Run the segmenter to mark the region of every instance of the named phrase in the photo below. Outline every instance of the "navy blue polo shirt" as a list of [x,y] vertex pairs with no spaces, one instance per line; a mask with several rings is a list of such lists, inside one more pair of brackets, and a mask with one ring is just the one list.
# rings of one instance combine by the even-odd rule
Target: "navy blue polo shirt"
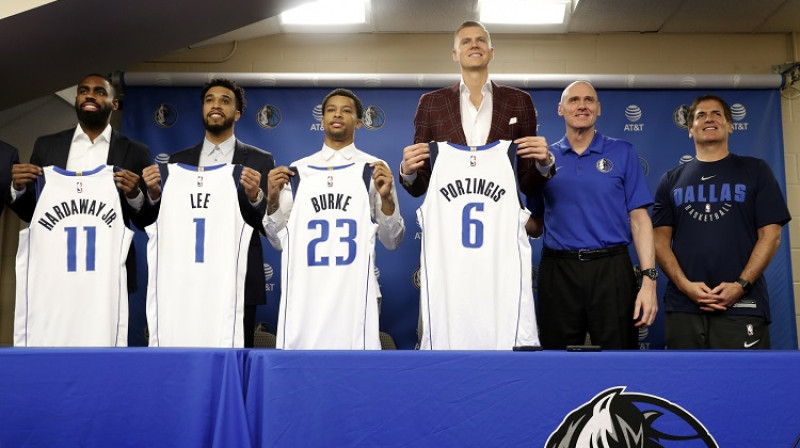
[[637,154],[629,142],[607,137],[597,131],[590,145],[580,156],[573,151],[566,136],[549,147],[556,157],[556,174],[544,186],[539,193],[528,197],[528,207],[534,217],[543,217],[545,224],[543,244],[545,248],[557,250],[595,249],[628,244],[632,241],[629,212],[635,209],[651,205],[653,201]]

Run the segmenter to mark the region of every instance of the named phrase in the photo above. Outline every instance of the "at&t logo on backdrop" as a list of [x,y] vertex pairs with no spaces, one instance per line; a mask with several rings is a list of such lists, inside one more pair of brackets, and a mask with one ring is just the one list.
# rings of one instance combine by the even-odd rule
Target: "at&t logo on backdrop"
[[644,129],[644,123],[639,123],[640,119],[641,119],[643,114],[641,109],[638,105],[632,104],[625,109],[625,117],[630,123],[624,125],[624,131],[629,132],[642,132]]
[[736,104],[731,105],[731,111],[733,120],[732,124],[733,130],[738,131],[744,131],[748,129],[748,122],[742,121],[746,118],[747,112],[745,106],[739,103],[734,103]]
[[321,104],[317,104],[312,110],[312,115],[317,122],[311,124],[310,131],[323,131],[322,121],[323,113]]

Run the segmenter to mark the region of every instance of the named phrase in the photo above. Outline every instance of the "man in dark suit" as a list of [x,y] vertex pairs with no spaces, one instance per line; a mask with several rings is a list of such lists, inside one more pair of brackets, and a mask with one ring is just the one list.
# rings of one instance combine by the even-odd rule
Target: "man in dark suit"
[[466,21],[456,30],[454,48],[452,52],[453,60],[461,65],[462,81],[458,84],[427,93],[421,97],[414,119],[415,129],[414,144],[404,148],[400,172],[401,185],[413,196],[418,197],[427,191],[431,170],[428,143],[432,141],[446,141],[460,145],[479,146],[498,140],[513,140],[518,146],[518,174],[521,191],[527,194],[545,182],[554,172],[554,159],[548,148],[545,138],[536,136],[536,115],[530,95],[519,89],[501,85],[489,80],[489,64],[493,58],[493,49],[488,31],[480,22]]
[[[11,174],[12,166],[19,163],[18,149],[4,142],[0,141],[0,185],[7,186],[11,184]],[[0,201],[0,214],[2,214],[5,204],[9,202],[11,198],[7,193],[2,201]]]
[[[110,80],[102,75],[93,73],[86,76],[79,82],[74,105],[78,120],[78,127],[53,134],[40,137],[36,140],[29,164],[15,164],[12,168],[12,189],[9,206],[23,221],[30,222],[36,203],[36,195],[32,183],[42,172],[41,167],[53,165],[71,171],[90,170],[101,165],[113,165],[121,169],[113,174],[120,193],[124,223],[129,227],[131,222],[141,229],[155,220],[155,212],[144,196],[144,184],[139,176],[142,170],[153,162],[148,147],[142,143],[131,140],[112,129],[109,123],[112,112],[119,108],[116,92]],[[137,290],[136,274],[136,259],[134,247],[132,244],[126,261],[129,294]]]
[[[239,198],[240,208],[244,220],[256,230],[252,235],[248,251],[248,262],[245,281],[244,340],[245,347],[252,347],[254,342],[255,322],[257,305],[266,304],[265,285],[266,281],[263,272],[263,256],[260,235],[264,233],[262,219],[266,211],[267,174],[275,165],[271,154],[260,149],[237,140],[234,134],[235,122],[239,120],[246,104],[243,89],[230,80],[224,79],[212,79],[202,89],[203,113],[203,120],[205,128],[205,138],[202,143],[175,153],[170,157],[169,162],[200,166],[228,163],[239,164],[244,166],[240,181]],[[150,199],[155,201],[161,198],[161,179],[157,164],[144,169],[143,177],[148,188]]]

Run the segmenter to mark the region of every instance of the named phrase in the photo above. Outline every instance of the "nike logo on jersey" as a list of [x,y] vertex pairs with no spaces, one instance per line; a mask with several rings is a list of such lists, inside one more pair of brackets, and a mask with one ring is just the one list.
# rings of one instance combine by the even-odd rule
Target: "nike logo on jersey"
[[744,348],[750,348],[757,344],[760,340],[761,339],[759,339],[752,342],[744,342]]
[[701,177],[701,181],[705,181],[710,179],[716,177],[716,175],[713,175],[709,176],[703,176]]

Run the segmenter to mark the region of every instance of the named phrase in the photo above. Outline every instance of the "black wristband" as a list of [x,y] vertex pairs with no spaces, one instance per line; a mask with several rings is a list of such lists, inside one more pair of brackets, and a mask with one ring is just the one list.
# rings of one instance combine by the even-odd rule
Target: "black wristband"
[[743,287],[745,293],[748,293],[752,290],[753,286],[750,282],[740,277],[735,281]]

